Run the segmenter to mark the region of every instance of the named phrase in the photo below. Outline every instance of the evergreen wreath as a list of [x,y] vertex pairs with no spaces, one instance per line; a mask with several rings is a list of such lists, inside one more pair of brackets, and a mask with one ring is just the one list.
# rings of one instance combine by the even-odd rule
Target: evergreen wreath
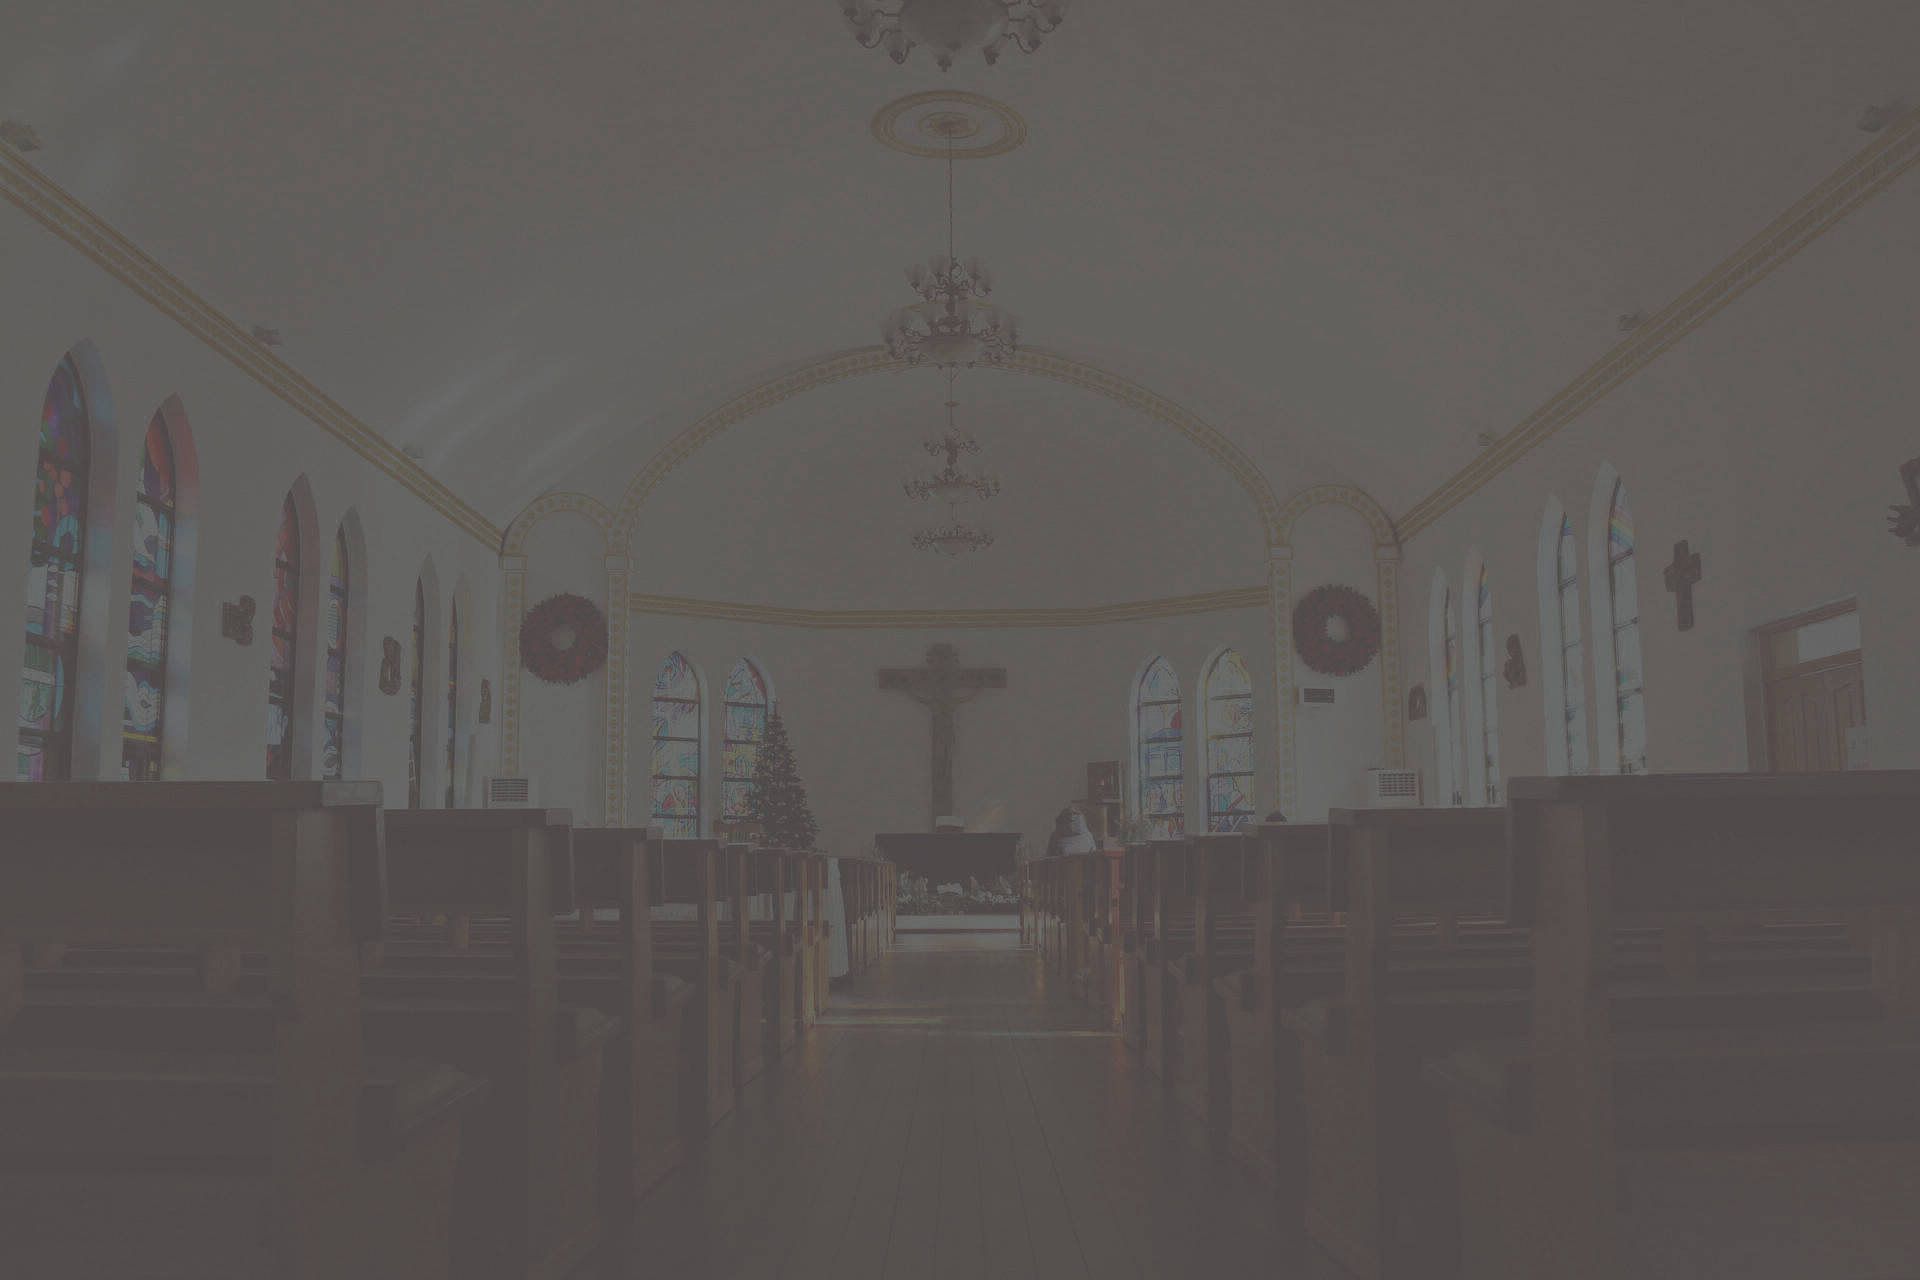
[[[606,620],[594,604],[581,596],[562,593],[543,600],[528,613],[521,626],[519,639],[522,664],[538,678],[552,684],[570,685],[598,670],[606,661],[608,645]],[[574,639],[563,647],[556,638],[569,631]]]
[[[1381,621],[1372,603],[1360,592],[1348,586],[1328,584],[1313,589],[1300,600],[1293,612],[1294,646],[1308,667],[1319,674],[1339,677],[1350,676],[1364,669],[1378,652],[1381,640]],[[1336,639],[1336,630],[1345,634]]]

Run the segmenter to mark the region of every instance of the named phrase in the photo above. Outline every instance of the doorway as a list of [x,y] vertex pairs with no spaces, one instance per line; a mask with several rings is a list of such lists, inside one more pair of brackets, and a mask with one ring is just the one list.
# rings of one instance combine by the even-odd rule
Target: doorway
[[1856,602],[1849,600],[1762,627],[1759,633],[1767,728],[1769,769],[1774,772],[1826,772],[1850,768],[1850,730],[1864,730],[1866,719],[1860,625]]

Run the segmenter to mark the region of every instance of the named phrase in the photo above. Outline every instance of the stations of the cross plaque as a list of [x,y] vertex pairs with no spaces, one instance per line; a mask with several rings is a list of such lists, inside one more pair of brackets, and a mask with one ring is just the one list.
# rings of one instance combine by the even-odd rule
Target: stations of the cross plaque
[[1006,669],[994,667],[962,668],[953,645],[937,644],[928,649],[924,668],[882,668],[877,676],[880,690],[903,692],[930,710],[932,741],[931,766],[931,802],[928,829],[932,830],[940,817],[954,815],[953,760],[956,708],[973,699],[981,690],[1006,688]]

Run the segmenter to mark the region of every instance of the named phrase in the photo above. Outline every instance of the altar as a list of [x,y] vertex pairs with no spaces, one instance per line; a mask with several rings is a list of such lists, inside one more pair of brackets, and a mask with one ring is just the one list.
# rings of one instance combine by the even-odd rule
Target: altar
[[1004,876],[1011,882],[1017,874],[1017,848],[1022,836],[1016,832],[941,832],[882,833],[873,837],[880,854],[894,863],[903,873],[926,878],[931,884],[958,883],[965,886],[969,877],[990,886],[997,877]]

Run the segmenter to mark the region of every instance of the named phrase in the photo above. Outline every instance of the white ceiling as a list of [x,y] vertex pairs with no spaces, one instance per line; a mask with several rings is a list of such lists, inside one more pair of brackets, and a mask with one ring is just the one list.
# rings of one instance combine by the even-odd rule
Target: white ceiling
[[[701,413],[779,369],[876,342],[880,317],[906,298],[900,269],[940,243],[942,168],[880,147],[868,131],[875,110],[903,94],[945,86],[992,94],[1024,115],[1032,137],[1018,152],[959,168],[959,249],[987,257],[1028,342],[1120,371],[1196,410],[1256,458],[1280,493],[1335,475],[1361,483],[1397,514],[1474,455],[1477,431],[1507,429],[1618,341],[1617,315],[1660,308],[1867,142],[1855,123],[1866,104],[1915,99],[1920,7],[1909,0],[1504,0],[1169,4],[1084,0],[1038,53],[937,73],[919,50],[903,68],[853,43],[832,0],[676,5],[595,0],[26,1],[0,40],[0,115],[32,123],[46,144],[31,160],[239,322],[279,328],[284,358],[503,524],[543,488],[582,488],[611,503],[651,453]],[[978,424],[982,438],[1098,422],[1089,394],[1052,383],[1019,398],[1021,420]],[[897,514],[899,477],[925,456],[879,444],[842,450],[880,518]],[[816,391],[737,428],[780,450],[779,423],[845,406]],[[999,500],[1015,528],[1018,504],[1070,477],[1040,476]],[[908,414],[939,392],[880,377]],[[1059,442],[996,463],[1064,456]]]

